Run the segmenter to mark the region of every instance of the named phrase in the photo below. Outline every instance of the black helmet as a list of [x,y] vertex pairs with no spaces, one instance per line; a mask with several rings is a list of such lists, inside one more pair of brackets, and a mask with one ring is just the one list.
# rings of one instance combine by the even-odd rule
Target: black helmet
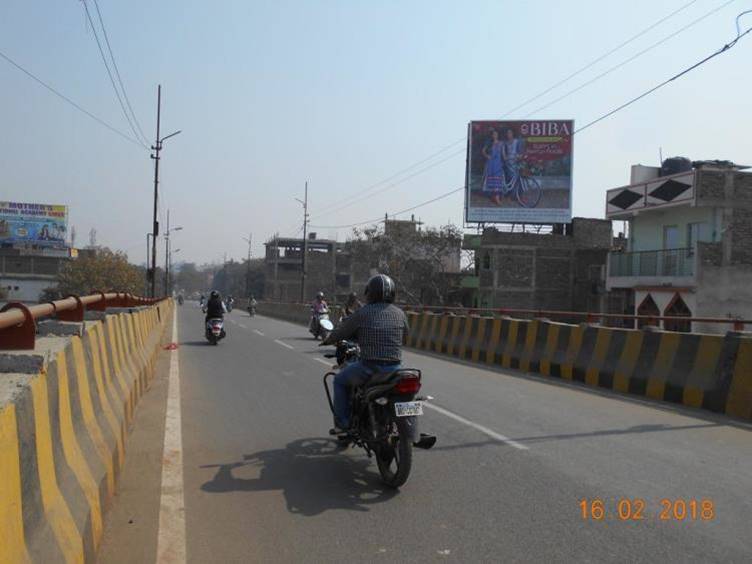
[[389,276],[382,274],[378,274],[369,279],[366,286],[364,294],[368,303],[378,303],[380,302],[393,303],[395,298],[396,291],[394,282]]
[[218,298],[219,296],[219,292],[215,290],[213,290],[212,292],[211,290],[210,297],[213,298]]
[[316,295],[316,298],[320,299],[324,299],[324,293],[323,291],[319,291]]

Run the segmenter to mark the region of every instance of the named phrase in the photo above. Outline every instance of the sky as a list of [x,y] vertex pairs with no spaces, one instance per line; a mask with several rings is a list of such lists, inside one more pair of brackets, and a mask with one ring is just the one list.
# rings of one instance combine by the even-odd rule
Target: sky
[[[464,185],[465,161],[462,142],[469,120],[497,119],[678,9],[677,14],[540,98],[510,114],[507,118],[575,119],[575,126],[587,123],[710,54],[736,36],[735,15],[752,7],[749,0],[634,0],[626,2],[540,0],[536,2],[503,1],[229,0],[222,2],[183,0],[98,0],[109,38],[133,111],[151,144],[155,136],[157,84],[162,84],[162,136],[181,129],[180,135],[165,141],[160,166],[160,218],[170,209],[171,223],[184,229],[173,234],[174,259],[201,263],[244,258],[249,247],[243,238],[253,234],[253,256],[263,256],[263,243],[273,235],[300,236],[304,183],[308,181],[312,230],[322,237],[345,239],[351,230],[325,227],[361,222],[419,204]],[[97,243],[127,252],[132,262],[143,263],[152,219],[153,165],[148,152],[77,111],[0,58],[0,200],[68,204],[79,247],[88,243],[90,229],[97,229]],[[659,153],[752,164],[750,128],[752,33],[726,53],[639,102],[574,137],[573,215],[603,218],[606,189],[628,184],[630,164],[658,165]],[[0,4],[0,51],[113,127],[133,137],[116,98],[80,0],[3,0]],[[428,225],[462,224],[464,195],[460,192],[412,212]],[[720,7],[713,14],[582,89],[540,111],[535,111]],[[752,13],[741,20],[743,30],[752,25]],[[93,18],[97,19],[93,0],[87,0]],[[413,166],[451,144],[452,148]]]

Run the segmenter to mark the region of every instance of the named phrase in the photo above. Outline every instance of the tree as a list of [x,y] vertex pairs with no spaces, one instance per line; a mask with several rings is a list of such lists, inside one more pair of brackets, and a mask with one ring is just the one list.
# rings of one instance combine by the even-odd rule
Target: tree
[[354,266],[353,271],[362,275],[372,269],[390,275],[394,280],[402,300],[412,303],[445,305],[449,299],[449,294],[457,287],[460,268],[460,253],[462,238],[462,229],[452,225],[448,225],[438,228],[430,228],[422,230],[402,230],[390,232],[374,228],[354,232],[355,238],[348,243]]
[[144,292],[144,270],[129,263],[125,253],[111,250],[105,247],[82,251],[78,258],[68,262],[61,272],[58,278],[58,290],[61,295],[85,295],[95,291],[107,291],[127,292],[140,295]]

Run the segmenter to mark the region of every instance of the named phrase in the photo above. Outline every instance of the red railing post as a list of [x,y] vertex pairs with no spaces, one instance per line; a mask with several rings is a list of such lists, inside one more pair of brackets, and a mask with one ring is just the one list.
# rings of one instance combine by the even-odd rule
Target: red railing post
[[70,295],[65,298],[68,299],[73,298],[76,302],[75,308],[71,309],[57,311],[57,319],[70,322],[81,322],[84,320],[85,306],[79,297],[74,295]]
[[20,302],[11,302],[0,308],[0,313],[15,309],[21,310],[24,316],[24,321],[18,325],[11,327],[0,329],[0,349],[7,350],[32,350],[35,348],[36,326],[34,318],[28,307]]
[[733,327],[734,331],[744,331],[744,322],[738,319],[733,321]]
[[94,291],[93,294],[98,294],[100,297],[98,301],[91,304],[87,306],[89,310],[96,311],[105,311],[107,306],[106,301],[106,297],[104,292],[98,291]]

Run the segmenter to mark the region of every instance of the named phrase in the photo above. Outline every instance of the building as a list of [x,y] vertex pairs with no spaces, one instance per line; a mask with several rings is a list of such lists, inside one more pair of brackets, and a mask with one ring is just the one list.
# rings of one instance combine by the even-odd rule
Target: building
[[[343,242],[317,239],[313,233],[307,242],[305,300],[311,300],[316,291],[322,291],[333,301],[344,301],[350,292],[361,294],[368,279],[377,272],[389,273],[398,280],[401,299],[408,301],[434,303],[438,296],[447,296],[449,287],[460,271],[461,239],[459,235],[449,235],[443,230],[420,230],[420,222],[412,220],[385,220],[383,231],[369,232],[366,237]],[[265,268],[265,297],[273,301],[298,302],[301,298],[303,239],[275,237],[266,243]]]
[[[265,298],[273,301],[288,302],[299,302],[301,298],[302,264],[304,240],[299,238],[286,238],[276,237],[265,243]],[[349,278],[338,277],[337,255],[341,248],[341,244],[331,240],[316,239],[313,232],[307,241],[306,266],[306,281],[302,299],[306,301],[312,299],[316,292],[322,291],[328,296],[335,295],[335,288],[346,286],[345,290],[349,292],[350,282]],[[349,276],[349,264],[345,274]]]
[[502,231],[495,228],[486,228],[481,235],[466,235],[463,244],[464,248],[475,252],[476,276],[463,277],[462,286],[466,289],[476,289],[472,305],[477,307],[601,312],[604,295],[605,267],[607,256],[613,241],[611,220],[574,218],[572,222],[544,233],[534,231]]
[[[752,318],[752,173],[741,172],[743,168],[727,162],[707,161],[693,163],[684,171],[667,175],[658,167],[633,166],[630,185],[608,190],[606,198],[606,214],[609,219],[626,221],[628,234],[627,249],[610,253],[606,280],[611,311],[642,315],[729,318]],[[733,325],[668,321],[661,325],[667,329],[686,331],[721,332],[731,329]]]
[[38,301],[41,293],[47,288],[57,286],[58,276],[65,263],[76,256],[76,249],[35,248],[19,245],[13,246],[5,245],[0,248],[0,288],[3,292],[6,301],[18,301],[33,303]]

